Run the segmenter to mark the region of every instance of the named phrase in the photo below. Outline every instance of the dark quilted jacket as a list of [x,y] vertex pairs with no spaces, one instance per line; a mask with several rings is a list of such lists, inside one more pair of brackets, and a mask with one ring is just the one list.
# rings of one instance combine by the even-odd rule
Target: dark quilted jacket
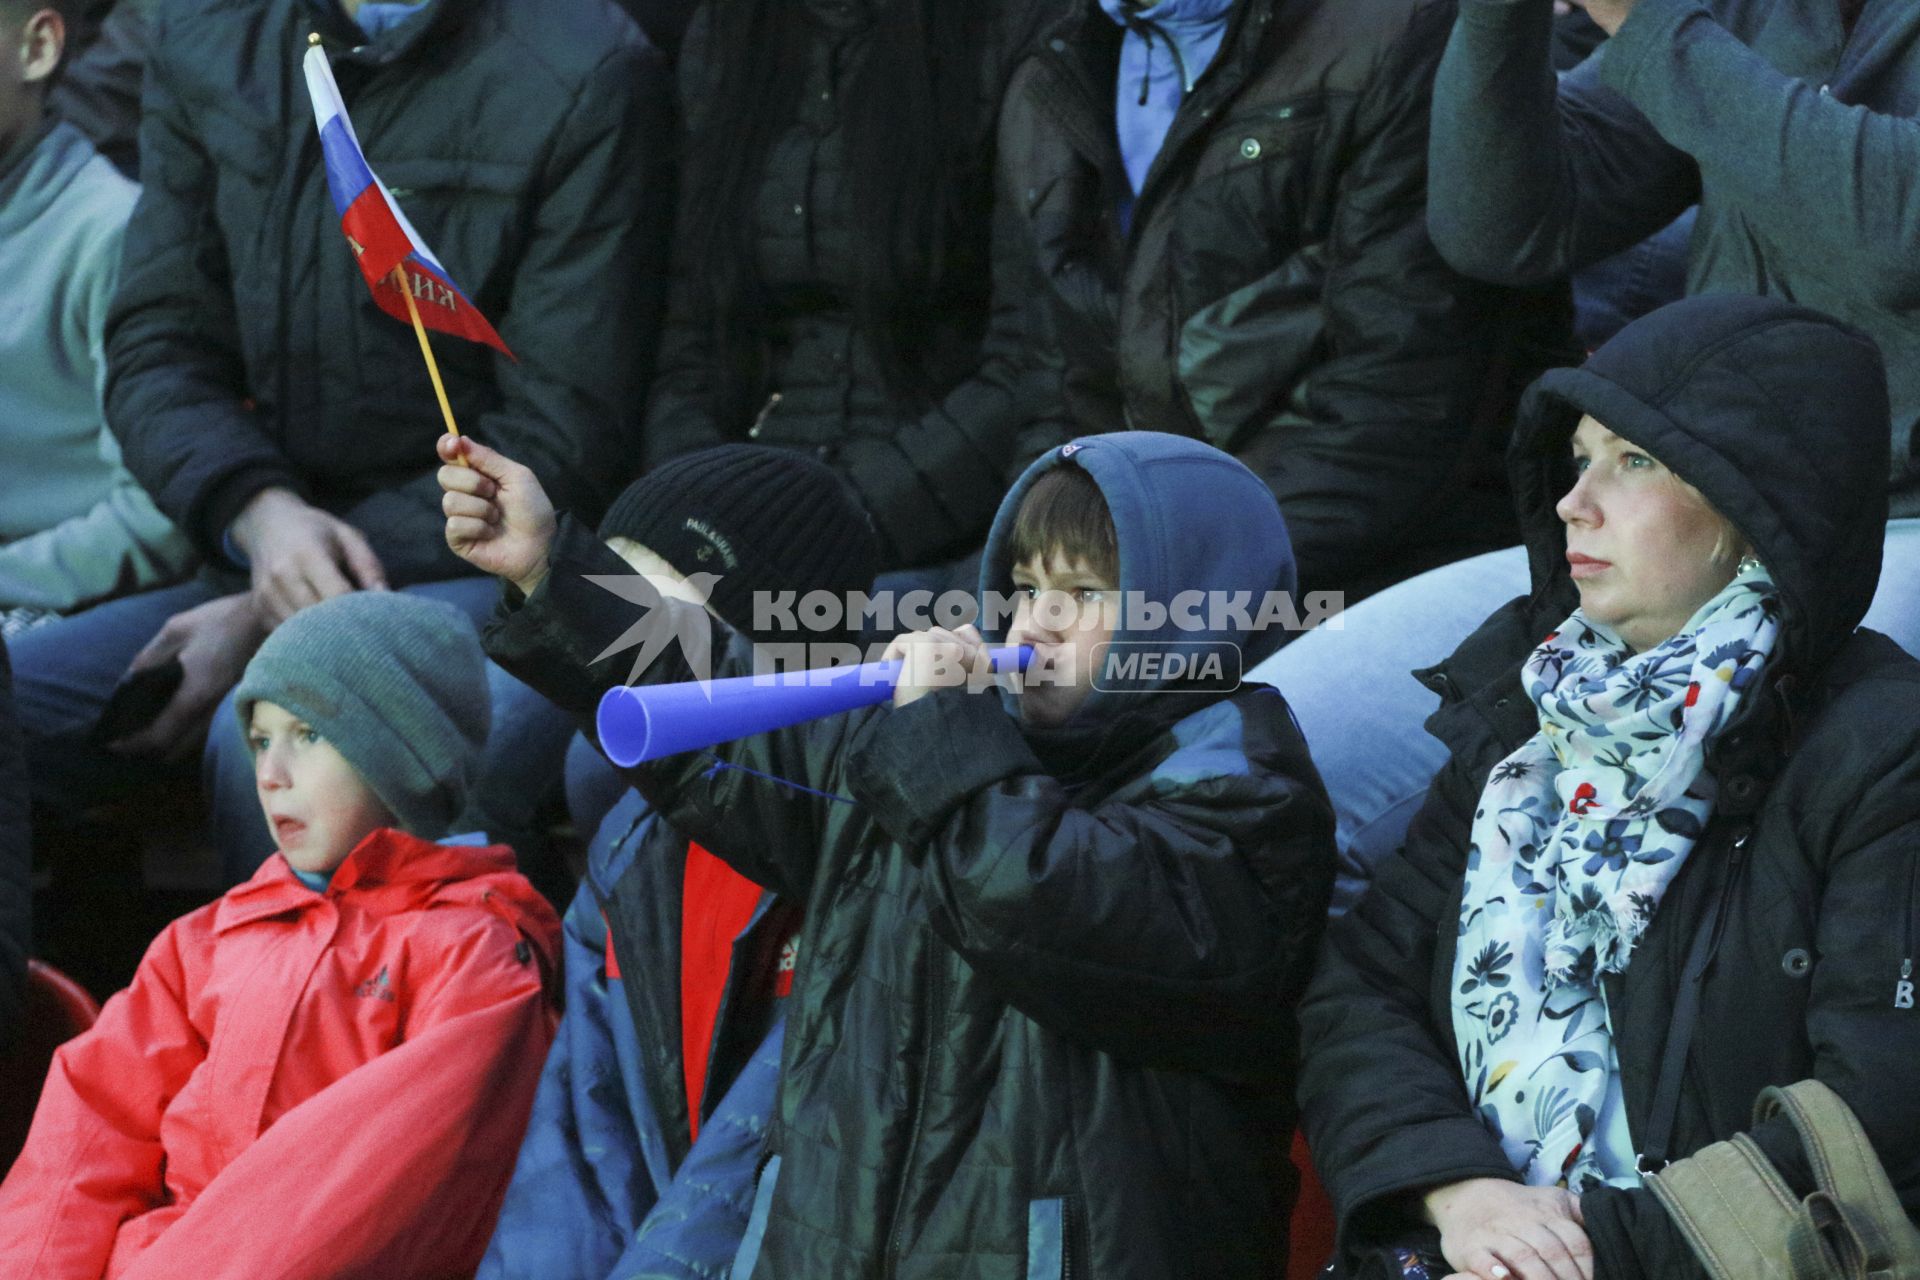
[[429,0],[424,13],[368,43],[324,0],[180,0],[157,9],[141,139],[143,194],[127,228],[122,278],[108,328],[107,415],[133,473],[208,555],[218,555],[230,520],[262,488],[285,485],[364,532],[396,586],[464,572],[445,547],[433,445],[441,423],[414,334],[379,311],[356,268],[328,194],[301,64],[310,31],[321,33],[366,156],[425,240],[518,356],[517,364],[477,344],[439,336],[433,343],[461,428],[532,466],[558,501],[591,517],[636,467],[632,437],[658,310],[658,271],[669,221],[670,87],[662,58],[608,0]]
[[[1427,239],[1425,211],[1428,92],[1453,13],[1450,0],[1239,0],[1218,53],[1179,110],[1123,229],[1117,207],[1128,187],[1116,139],[1114,103],[1121,29],[1089,0],[1060,20],[1012,76],[998,144],[1003,186],[1013,193],[1064,358],[1068,407],[1078,432],[1142,429],[1191,434],[1236,455],[1265,479],[1282,504],[1306,589],[1380,585],[1420,564],[1512,540],[1496,462],[1512,397],[1490,357],[1508,347],[1495,316],[1499,293],[1454,274]],[[1474,489],[1483,471],[1492,476],[1493,498]]]
[[[985,159],[970,180],[977,217],[952,244],[921,374],[938,401],[904,414],[888,396],[875,347],[856,325],[853,302],[860,261],[876,236],[854,225],[843,168],[840,96],[863,59],[875,55],[866,4],[808,0],[810,44],[796,118],[774,138],[750,216],[755,220],[757,278],[767,300],[769,367],[745,415],[730,414],[716,385],[731,375],[719,368],[705,311],[712,291],[687,262],[677,264],[645,432],[649,464],[712,444],[745,439],[811,451],[847,477],[875,522],[888,569],[926,564],[977,549],[1011,475],[1059,433],[1031,420],[1041,397],[1033,381],[1046,376],[1029,361],[1032,288],[1021,285],[1022,258],[1004,250],[993,221],[1005,215]],[[975,153],[991,157],[991,130],[1005,77],[1035,14],[1059,0],[965,0],[980,9],[989,34],[979,73],[982,134]],[[711,47],[711,21],[704,11],[695,15],[680,57],[678,79],[691,128],[718,85],[720,51]],[[700,159],[687,161],[688,184],[698,180]]]

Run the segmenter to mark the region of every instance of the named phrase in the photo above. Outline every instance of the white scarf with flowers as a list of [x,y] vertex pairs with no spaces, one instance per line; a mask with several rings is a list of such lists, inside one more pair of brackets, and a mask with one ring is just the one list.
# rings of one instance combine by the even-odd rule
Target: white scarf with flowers
[[1492,770],[1472,823],[1453,980],[1452,1017],[1464,1078],[1474,1105],[1528,1185],[1562,1185],[1578,1190],[1607,1181],[1632,1181],[1633,1152],[1606,1149],[1626,1144],[1624,1123],[1598,1124],[1617,1068],[1599,975],[1622,970],[1714,809],[1714,779],[1703,767],[1705,749],[1756,682],[1777,638],[1778,599],[1763,567],[1752,564],[1701,609],[1677,636],[1637,655],[1612,631],[1577,612],[1534,651],[1523,669],[1523,684],[1538,709],[1541,730]]

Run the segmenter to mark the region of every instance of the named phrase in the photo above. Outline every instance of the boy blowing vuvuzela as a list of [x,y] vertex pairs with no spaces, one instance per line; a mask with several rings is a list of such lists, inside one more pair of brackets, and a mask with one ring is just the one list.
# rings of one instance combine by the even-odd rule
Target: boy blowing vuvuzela
[[[735,1277],[1020,1280],[1044,1274],[1227,1280],[1275,1275],[1284,1259],[1297,999],[1327,902],[1334,856],[1330,806],[1284,701],[1274,690],[1223,678],[1095,679],[1125,644],[1173,657],[1239,644],[1254,661],[1277,639],[1235,626],[1191,631],[1165,609],[1150,630],[1121,615],[1134,593],[1163,605],[1184,592],[1254,601],[1293,585],[1285,528],[1269,490],[1232,457],[1190,439],[1139,432],[1077,440],[1037,460],[1004,499],[984,553],[982,592],[1016,593],[1008,641],[1033,646],[1035,677],[1010,692],[967,677],[982,670],[984,637],[970,627],[899,635],[889,648],[906,666],[890,703],[655,761],[630,776],[675,829],[806,908],[774,1120]],[[586,528],[555,516],[529,471],[470,441],[442,440],[443,470],[450,545],[470,562],[516,586],[486,639],[490,654],[524,680],[561,693],[584,718],[628,664],[594,659],[635,620],[633,606],[583,578],[624,568]],[[716,677],[745,673],[751,656],[715,621]],[[671,644],[638,677],[643,684],[686,681],[693,672]]]

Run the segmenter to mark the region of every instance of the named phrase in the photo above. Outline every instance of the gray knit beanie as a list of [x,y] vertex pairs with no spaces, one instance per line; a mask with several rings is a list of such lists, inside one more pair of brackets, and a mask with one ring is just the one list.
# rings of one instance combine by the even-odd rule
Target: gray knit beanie
[[452,606],[402,593],[362,591],[340,596],[300,611],[273,632],[250,661],[234,696],[242,733],[247,731],[255,702],[272,702],[316,730],[350,763],[406,830],[427,839],[441,837],[463,808],[489,730],[490,706],[484,658],[472,622]]

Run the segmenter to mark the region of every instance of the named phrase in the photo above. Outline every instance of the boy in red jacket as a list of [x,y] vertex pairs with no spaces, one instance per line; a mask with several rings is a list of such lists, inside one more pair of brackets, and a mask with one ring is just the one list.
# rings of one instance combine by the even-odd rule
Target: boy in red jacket
[[516,871],[510,849],[433,845],[460,809],[489,725],[483,659],[469,623],[451,607],[402,594],[352,593],[300,612],[268,638],[248,667],[235,702],[256,762],[257,790],[280,851],[251,880],[168,927],[151,947],[130,988],[107,1003],[96,1026],[57,1053],[25,1150],[0,1189],[0,1274],[19,1279],[381,1276],[385,1280],[470,1274],[479,1262],[510,1173],[556,1018],[546,979],[559,945],[555,914]]

